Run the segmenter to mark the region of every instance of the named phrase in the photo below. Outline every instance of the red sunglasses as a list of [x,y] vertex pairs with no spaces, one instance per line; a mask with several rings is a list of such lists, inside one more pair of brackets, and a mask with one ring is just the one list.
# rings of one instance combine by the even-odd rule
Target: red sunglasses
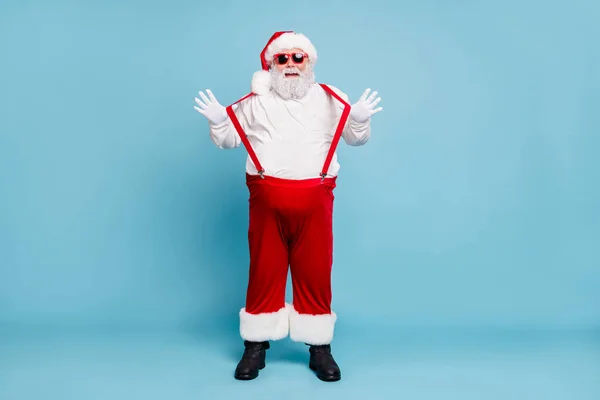
[[302,64],[308,57],[309,56],[305,53],[296,52],[294,53],[279,53],[274,55],[273,58],[276,63],[280,65],[284,65],[287,64],[291,56],[292,61],[296,64]]

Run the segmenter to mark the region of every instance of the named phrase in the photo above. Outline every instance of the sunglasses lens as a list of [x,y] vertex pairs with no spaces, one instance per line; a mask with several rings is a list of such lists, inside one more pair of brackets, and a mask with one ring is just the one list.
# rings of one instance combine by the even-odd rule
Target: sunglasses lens
[[282,65],[287,63],[288,61],[288,55],[284,54],[280,54],[282,55],[278,55],[277,60],[278,64]]
[[293,56],[293,61],[297,63],[302,63],[304,59],[304,55],[300,53],[295,53]]

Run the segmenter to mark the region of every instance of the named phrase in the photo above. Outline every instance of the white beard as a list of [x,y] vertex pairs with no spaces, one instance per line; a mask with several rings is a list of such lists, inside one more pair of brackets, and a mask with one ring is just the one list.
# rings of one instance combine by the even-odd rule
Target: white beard
[[[286,68],[280,72],[275,68],[272,68],[270,72],[271,76],[271,87],[280,97],[286,100],[292,99],[298,99],[304,97],[310,88],[315,82],[314,72],[311,64],[309,63],[303,71],[294,66]],[[285,73],[298,73],[299,77],[289,78],[285,77]]]

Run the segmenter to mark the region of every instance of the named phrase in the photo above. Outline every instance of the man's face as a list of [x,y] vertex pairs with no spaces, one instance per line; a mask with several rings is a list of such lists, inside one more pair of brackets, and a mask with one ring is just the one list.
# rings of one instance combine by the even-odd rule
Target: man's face
[[296,48],[291,49],[283,51],[274,56],[272,63],[278,72],[282,73],[286,68],[291,71],[284,74],[285,78],[293,79],[299,77],[298,73],[292,70],[296,68],[301,71],[304,71],[307,65],[308,61],[308,57],[302,49]]
[[301,49],[294,48],[289,50],[283,51],[274,57],[270,70],[271,78],[271,88],[282,98],[286,100],[291,99],[299,99],[305,96],[315,82],[314,76],[313,65]]

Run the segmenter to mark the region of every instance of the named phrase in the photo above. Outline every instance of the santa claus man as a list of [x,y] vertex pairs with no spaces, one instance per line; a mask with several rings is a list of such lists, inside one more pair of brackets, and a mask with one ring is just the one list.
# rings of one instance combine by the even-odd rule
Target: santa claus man
[[[266,352],[271,342],[289,336],[291,340],[309,345],[309,366],[322,381],[338,381],[341,377],[340,370],[332,355],[330,344],[333,338],[336,315],[331,308],[331,275],[333,260],[332,217],[336,179],[340,167],[335,149],[341,137],[350,146],[363,145],[370,138],[370,117],[383,109],[374,107],[380,102],[375,90],[372,94],[368,88],[356,103],[350,105],[346,94],[333,86],[316,83],[314,72],[317,56],[316,48],[305,35],[291,31],[281,31],[272,36],[260,54],[262,67],[252,78],[250,93],[227,107],[222,106],[209,89],[195,98],[195,109],[208,119],[211,141],[221,149],[232,149],[244,145],[248,153],[246,165],[246,181],[249,191],[249,278],[245,304],[239,312],[241,337],[244,341],[244,352],[235,370],[235,379],[253,380],[265,366]],[[288,305],[285,300],[288,267],[292,277],[293,301]]]

